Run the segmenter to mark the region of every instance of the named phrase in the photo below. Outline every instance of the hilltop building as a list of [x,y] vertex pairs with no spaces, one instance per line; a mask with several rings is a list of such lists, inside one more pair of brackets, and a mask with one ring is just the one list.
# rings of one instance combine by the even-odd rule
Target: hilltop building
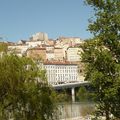
[[44,61],[45,59],[46,61],[46,48],[35,47],[35,48],[28,49],[27,52],[27,57],[29,57],[35,59],[40,59]]
[[30,36],[30,41],[48,41],[48,37],[47,33],[39,32],[33,35],[32,36],[31,38]]
[[77,47],[69,47],[67,50],[67,60],[70,61],[80,61],[81,60],[81,56],[80,55],[82,51],[82,49]]
[[55,58],[54,59],[59,61],[60,60],[64,60],[65,56],[64,55],[64,50],[61,48],[59,48],[55,47],[54,50],[54,54]]
[[[27,55],[28,57],[32,57],[34,56],[36,58],[41,56],[43,60],[60,60],[76,61],[80,61],[80,56],[78,50],[80,49],[79,46],[79,45],[83,43],[83,42],[80,38],[76,37],[60,37],[56,40],[50,39],[48,39],[48,35],[46,33],[40,32],[31,36],[29,40],[21,40],[17,43],[13,45],[9,45],[8,47],[9,51],[15,51],[13,52],[20,56]],[[47,55],[42,55],[45,54]],[[38,49],[39,47],[39,51]]]
[[26,53],[26,52],[29,47],[25,44],[16,44],[18,45],[15,44],[13,45],[9,45],[8,47],[8,51],[9,53],[13,53],[21,57],[27,54]]
[[48,35],[46,33],[40,32],[38,33],[37,33],[33,35],[31,36],[33,37],[30,37],[29,41],[26,42],[26,44],[30,47],[34,47],[44,44],[46,44],[48,40]]

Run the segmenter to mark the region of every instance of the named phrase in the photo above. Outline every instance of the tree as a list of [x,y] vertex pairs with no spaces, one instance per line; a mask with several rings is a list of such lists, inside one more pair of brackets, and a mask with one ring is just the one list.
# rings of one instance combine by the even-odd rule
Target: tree
[[[98,110],[100,114],[101,115],[105,114],[106,118],[106,120],[109,120],[110,118],[111,113],[115,115],[116,117],[115,113],[112,111],[114,111],[119,114],[119,110],[117,110],[118,106],[119,106],[120,106],[118,92],[119,88],[120,76],[119,72],[120,70],[120,64],[116,63],[116,62],[114,59],[110,50],[105,48],[102,44],[100,46],[100,41],[98,40],[88,40],[84,45],[83,61],[86,63],[86,80],[89,80],[93,86],[95,90],[95,97],[97,102]],[[119,116],[119,115],[117,116],[118,118]],[[117,106],[115,106],[116,104]]]
[[39,70],[39,69],[33,61],[29,59],[24,57],[20,58],[15,55],[3,55],[0,59],[0,119],[3,120],[7,120],[10,118],[14,119],[15,120],[44,120],[51,119],[53,118],[54,108],[55,107],[54,102],[54,96],[52,88],[47,84],[45,72],[44,70]]
[[94,34],[94,38],[86,41],[83,47],[83,52],[84,50],[83,56],[83,60],[86,64],[86,80],[90,80],[92,84],[95,88],[96,97],[98,108],[99,113],[106,116],[106,120],[110,120],[110,116],[112,113],[114,117],[119,118],[120,118],[120,110],[117,108],[120,108],[120,94],[119,96],[120,90],[120,53],[120,41],[119,43],[120,37],[120,1],[118,0],[86,0],[86,3],[94,8],[96,17],[92,22],[91,20],[88,28],[90,32]]
[[6,43],[2,42],[0,42],[0,52],[7,52],[8,48],[8,45]]
[[55,93],[57,103],[60,103],[71,102],[71,97],[67,92],[66,90],[62,90],[64,91],[59,92],[61,91]]
[[84,87],[80,87],[76,95],[77,98],[79,102],[87,102],[94,101],[94,96],[93,92],[91,92]]
[[120,41],[119,43],[120,39],[120,1],[118,0],[86,0],[86,3],[94,8],[96,18],[92,20],[91,18],[90,23],[90,25],[89,23],[88,29],[90,32],[94,34],[95,38],[97,38],[103,41],[103,44],[110,49],[110,50],[113,54],[116,59],[120,62],[120,54],[119,56],[120,50]]

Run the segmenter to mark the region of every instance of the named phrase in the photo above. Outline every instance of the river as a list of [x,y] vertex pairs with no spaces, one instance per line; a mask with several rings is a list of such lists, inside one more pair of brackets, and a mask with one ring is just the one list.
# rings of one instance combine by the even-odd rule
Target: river
[[93,103],[80,103],[77,102],[73,103],[59,103],[58,106],[58,110],[57,115],[59,120],[90,120],[90,117],[93,112],[94,112],[94,108],[95,108]]

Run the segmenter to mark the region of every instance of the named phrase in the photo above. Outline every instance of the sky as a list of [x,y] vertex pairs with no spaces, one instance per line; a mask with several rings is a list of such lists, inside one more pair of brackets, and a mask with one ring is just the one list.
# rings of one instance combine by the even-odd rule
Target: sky
[[85,0],[0,0],[0,37],[3,37],[3,39],[8,41],[15,42],[21,40],[26,40],[34,34],[38,32],[43,32],[47,33],[49,38],[56,39],[61,36],[70,37],[79,37],[82,39],[86,39],[91,37],[92,36],[89,31],[87,31],[88,24],[88,19],[93,16],[93,11],[90,7],[85,5],[83,1]]

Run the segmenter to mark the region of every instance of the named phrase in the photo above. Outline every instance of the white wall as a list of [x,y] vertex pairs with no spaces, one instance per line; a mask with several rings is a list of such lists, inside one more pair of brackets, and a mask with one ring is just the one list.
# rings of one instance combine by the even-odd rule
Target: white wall
[[73,65],[69,64],[71,65],[44,65],[47,72],[48,83],[49,82],[51,84],[57,84],[60,83],[58,84],[67,83],[78,81],[79,81],[78,73],[78,69],[77,65]]
[[81,57],[80,54],[81,48],[68,48],[67,51],[67,60],[70,61],[80,61]]

